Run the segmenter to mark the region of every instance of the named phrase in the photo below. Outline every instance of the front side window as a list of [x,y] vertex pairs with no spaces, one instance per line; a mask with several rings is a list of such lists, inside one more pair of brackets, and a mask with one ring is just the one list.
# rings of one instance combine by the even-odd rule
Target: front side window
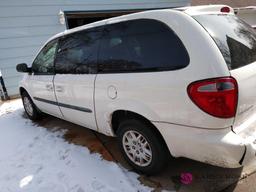
[[107,25],[104,30],[103,36],[100,47],[99,56],[99,72],[105,73],[120,72],[144,72],[170,70],[177,70],[186,67],[189,63],[189,56],[183,44],[176,34],[165,24],[156,20],[148,19],[140,19]]
[[34,61],[32,67],[32,71],[36,74],[46,75],[53,74],[54,72],[54,60],[57,47],[57,40],[54,40],[47,44],[40,52]]
[[221,14],[219,15],[214,14],[210,15],[201,15],[193,16],[195,20],[199,22],[203,26],[213,39],[217,45],[225,60],[227,65],[230,70],[245,66],[256,61],[256,32],[247,24],[240,19],[233,15],[225,15]]
[[56,58],[56,62],[55,65],[56,69],[56,73],[63,74],[80,74],[95,73],[97,65],[97,56],[98,50],[99,40],[101,36],[101,28],[93,28],[83,31],[74,33],[66,36],[60,40],[60,44]]

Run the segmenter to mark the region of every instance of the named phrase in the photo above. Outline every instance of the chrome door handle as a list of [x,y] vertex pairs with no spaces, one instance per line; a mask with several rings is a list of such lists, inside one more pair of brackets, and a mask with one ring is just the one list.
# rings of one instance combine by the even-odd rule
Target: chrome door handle
[[53,91],[53,86],[49,84],[47,85],[46,86],[47,91]]
[[63,90],[64,90],[62,86],[56,86],[55,89],[56,92],[63,92]]

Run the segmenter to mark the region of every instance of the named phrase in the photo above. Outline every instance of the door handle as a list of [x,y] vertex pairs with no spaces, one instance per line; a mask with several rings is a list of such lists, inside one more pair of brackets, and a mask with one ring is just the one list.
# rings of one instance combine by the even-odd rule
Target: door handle
[[48,85],[47,83],[46,88],[48,91],[53,91],[53,86],[49,84]]
[[63,92],[63,90],[64,90],[62,86],[56,86],[55,89],[56,92]]

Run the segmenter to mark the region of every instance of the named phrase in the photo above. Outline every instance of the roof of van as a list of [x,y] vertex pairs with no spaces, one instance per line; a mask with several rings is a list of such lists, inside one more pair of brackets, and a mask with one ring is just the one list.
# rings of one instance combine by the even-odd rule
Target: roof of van
[[[115,23],[119,21],[126,20],[125,18],[130,15],[142,15],[147,12],[147,13],[154,12],[160,12],[168,10],[171,11],[181,11],[189,15],[208,14],[220,14],[224,12],[224,14],[234,14],[234,10],[230,7],[226,5],[207,5],[203,6],[192,6],[176,8],[170,9],[171,8],[165,9],[149,10],[147,11],[139,12],[121,16],[117,17],[115,17],[99,21],[89,24],[81,26],[71,29],[66,30],[57,34],[50,38],[47,42],[48,42],[56,38],[79,31],[86,29],[103,25],[107,23],[107,24],[111,24],[113,20],[114,24]],[[225,8],[229,10],[228,12],[224,11],[222,11],[222,8]]]

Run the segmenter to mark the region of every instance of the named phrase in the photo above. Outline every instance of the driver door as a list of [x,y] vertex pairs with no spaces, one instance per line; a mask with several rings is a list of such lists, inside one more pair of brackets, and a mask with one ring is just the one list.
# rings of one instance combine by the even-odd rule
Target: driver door
[[29,78],[30,78],[30,83],[29,88],[30,86],[30,92],[34,102],[39,109],[44,112],[52,115],[55,116],[62,118],[62,115],[58,106],[55,95],[54,90],[53,80],[54,76],[54,64],[55,56],[58,45],[58,40],[53,40],[46,44],[44,47],[39,53],[34,61],[32,65],[32,73]]

